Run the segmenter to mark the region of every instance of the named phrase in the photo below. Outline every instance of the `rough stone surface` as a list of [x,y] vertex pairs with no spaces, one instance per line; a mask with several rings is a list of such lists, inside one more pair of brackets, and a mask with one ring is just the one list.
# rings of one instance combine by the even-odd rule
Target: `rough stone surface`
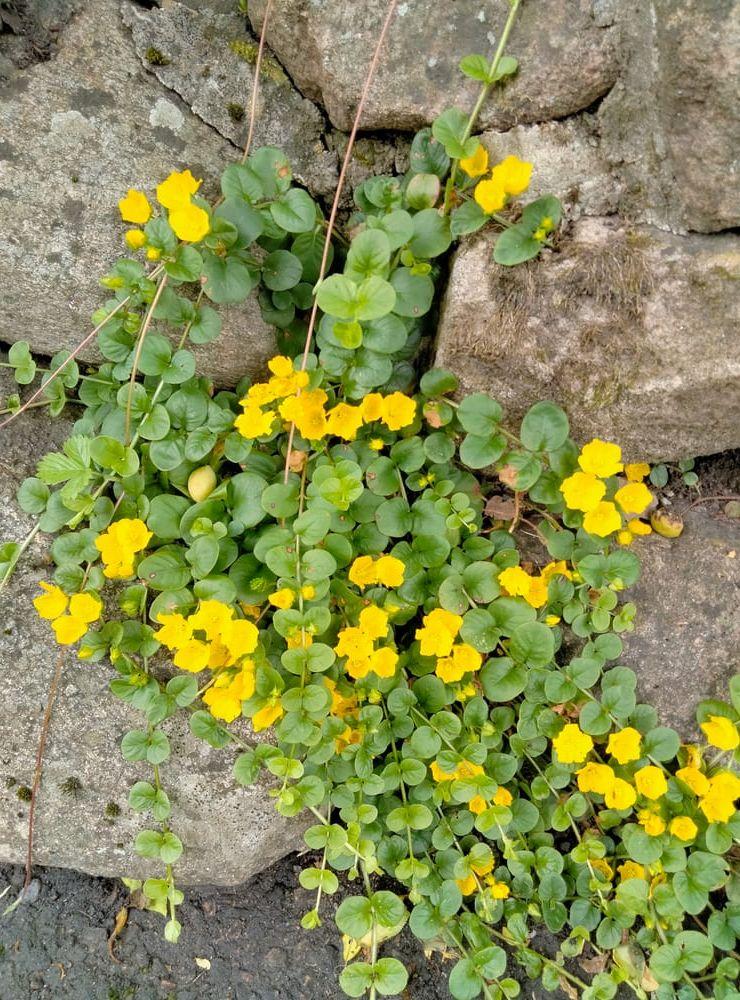
[[[98,875],[159,875],[156,864],[137,857],[131,846],[136,833],[147,826],[146,820],[131,811],[127,803],[128,788],[135,780],[150,779],[150,769],[125,762],[120,753],[120,740],[126,731],[141,725],[142,716],[111,695],[107,685],[114,672],[109,663],[84,664],[68,648],[48,734],[41,791],[37,802],[34,859],[40,864],[71,868]],[[235,751],[215,750],[190,735],[185,717],[176,717],[163,726],[172,744],[172,760],[162,767],[163,782],[173,801],[173,823],[186,848],[177,869],[182,883],[238,884],[300,845],[300,826],[279,817],[264,789],[237,787],[230,773]],[[39,540],[26,554],[20,570],[0,597],[0,828],[0,860],[21,864],[26,856],[29,805],[17,798],[18,787],[32,785],[36,750],[50,682],[59,652],[49,626],[36,616],[31,604],[39,579],[48,577],[48,542]],[[3,436],[3,457],[0,472],[0,502],[5,515],[2,540],[21,540],[33,523],[18,510],[14,497],[16,488],[43,452],[60,443],[69,431],[68,420],[49,422],[45,414],[29,412]],[[76,795],[65,794],[62,785],[73,777],[83,786]],[[122,811],[113,824],[104,812],[111,801]]]
[[[497,42],[506,16],[506,6],[494,0],[458,0],[453,4],[442,4],[432,0],[400,3],[362,120],[363,127],[412,129],[430,122],[440,111],[453,104],[463,108],[472,106],[480,85],[461,76],[457,65],[462,57],[472,52],[489,53]],[[559,118],[583,110],[607,93],[617,78],[617,61],[612,28],[599,26],[593,17],[592,0],[548,0],[545,26],[539,4],[524,4],[514,27],[508,51],[520,58],[521,72],[486,105],[481,116],[482,127],[508,128],[515,124]],[[273,6],[267,33],[268,42],[304,94],[323,103],[334,126],[348,131],[357,107],[367,67],[388,8],[384,0],[348,3],[343,0],[277,0]],[[250,0],[249,15],[256,32],[261,29],[266,0]]]
[[566,407],[575,438],[586,440],[596,435],[619,441],[631,458],[672,459],[714,453],[740,445],[740,345],[737,338],[740,243],[736,236],[677,236],[644,226],[628,229],[614,219],[581,219],[561,239],[559,250],[525,267],[506,269],[492,263],[490,243],[483,237],[463,246],[456,254],[441,312],[436,364],[454,369],[460,376],[463,390],[489,390],[517,420],[536,399],[550,398]]
[[[234,3],[225,11],[202,5],[189,6],[175,2],[148,10],[126,1],[122,6],[123,20],[131,30],[136,51],[143,63],[167,89],[179,95],[192,111],[239,148],[245,141],[254,76],[257,42],[245,30],[245,19],[236,14]],[[264,58],[253,146],[269,145],[281,147],[294,167],[297,178],[316,194],[332,193],[336,178],[336,156],[327,150],[322,138],[323,117],[317,108],[295,90],[279,64],[268,53]]]
[[740,145],[740,118],[737,111],[740,94],[740,5],[730,0],[618,0],[618,10],[623,68],[620,79],[599,110],[604,152],[619,173],[625,189],[621,209],[630,216],[667,228],[712,232],[740,225],[740,172],[737,152]]
[[737,612],[740,595],[740,523],[736,520],[706,513],[702,508],[684,513],[685,531],[677,540],[667,540],[654,535],[635,543],[635,550],[642,562],[642,578],[628,593],[638,606],[635,632],[626,637],[622,662],[637,671],[640,698],[655,707],[661,723],[675,728],[685,737],[696,735],[695,707],[703,699],[713,697],[728,700],[728,680],[740,670],[740,621]]
[[[214,196],[220,171],[238,153],[235,146],[194,113],[175,91],[166,89],[142,65],[127,28],[122,24],[117,0],[101,0],[73,17],[64,29],[53,58],[15,73],[0,101],[0,209],[3,219],[3,238],[0,242],[0,341],[28,340],[36,351],[50,354],[76,345],[89,330],[89,316],[102,300],[97,278],[124,250],[116,202],[129,187],[151,188],[171,170],[188,167],[205,179],[204,192]],[[244,373],[257,371],[274,349],[273,331],[262,321],[254,296],[241,307],[223,312],[224,332],[217,346],[209,345],[199,350],[200,369],[221,382],[234,384]],[[250,69],[224,44],[223,62],[248,82]],[[313,162],[314,137],[305,156]],[[94,360],[93,351],[82,356]],[[293,102],[302,100],[291,91]]]
[[554,194],[560,198],[571,220],[583,215],[606,215],[615,212],[619,204],[620,186],[601,148],[597,120],[593,115],[585,113],[562,121],[516,126],[505,132],[489,131],[482,133],[481,140],[489,151],[493,163],[511,154],[534,164],[533,176],[526,198],[532,200],[546,194]]

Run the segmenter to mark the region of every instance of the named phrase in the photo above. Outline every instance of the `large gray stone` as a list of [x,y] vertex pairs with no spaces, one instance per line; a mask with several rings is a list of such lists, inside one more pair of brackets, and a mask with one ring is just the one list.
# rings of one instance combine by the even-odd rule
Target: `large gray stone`
[[[15,74],[0,101],[0,210],[3,220],[3,238],[0,242],[0,341],[28,340],[41,354],[74,347],[90,329],[89,316],[103,299],[97,279],[125,249],[116,203],[130,186],[150,190],[173,169],[191,168],[204,182],[204,193],[215,197],[219,172],[239,154],[234,144],[190,110],[176,92],[164,88],[142,64],[127,28],[122,24],[117,0],[100,0],[73,17],[61,35],[54,57]],[[254,296],[242,306],[224,312],[224,333],[217,345],[208,345],[198,351],[201,370],[222,382],[233,384],[246,372],[256,372],[275,349],[273,331],[263,322]],[[220,40],[217,63],[244,83],[244,100],[248,102],[251,68]],[[316,110],[297,115],[292,134],[297,150],[297,133],[310,122],[313,131],[302,161],[307,177],[323,159],[315,160]],[[289,87],[281,85],[278,91],[268,91],[276,101],[302,102]],[[273,118],[269,105],[263,109],[263,121]],[[190,58],[182,37],[183,65]],[[271,142],[280,138],[269,124]],[[94,351],[86,351],[82,358],[95,359]],[[224,23],[215,19],[220,32]]]
[[[137,857],[131,846],[136,833],[150,824],[127,806],[128,787],[136,780],[151,779],[151,769],[125,762],[120,753],[120,740],[127,730],[141,726],[143,716],[111,695],[107,685],[115,673],[109,663],[86,664],[77,659],[75,650],[67,648],[43,763],[43,779],[37,803],[33,858],[35,863],[80,870],[94,875],[142,877],[160,875],[157,864]],[[181,883],[238,884],[300,846],[300,821],[291,822],[278,815],[264,787],[241,788],[230,774],[236,750],[216,750],[190,735],[186,718],[176,717],[163,726],[172,744],[172,759],[162,766],[162,781],[173,802],[172,825],[186,848],[176,871]],[[48,540],[37,537],[17,573],[0,596],[0,834],[0,862],[24,863],[27,843],[28,805],[17,797],[18,788],[32,785],[36,751],[49,688],[59,650],[48,624],[37,617],[31,603],[38,590],[38,579],[49,579]],[[0,467],[0,503],[4,512],[3,540],[21,540],[33,523],[18,509],[14,499],[16,488],[43,452],[59,445],[70,429],[67,419],[50,422],[46,414],[30,411],[2,435],[3,457]],[[76,795],[63,791],[70,777],[82,785]],[[116,818],[105,814],[110,802],[121,808]],[[241,735],[249,741],[251,735],[242,727]]]
[[740,97],[740,5],[731,0],[619,0],[615,14],[619,22],[623,70],[619,82],[605,99],[599,111],[603,148],[625,186],[621,209],[630,216],[665,228],[712,232],[740,225],[740,174],[736,153],[740,144],[740,118],[737,110]]
[[[412,129],[428,123],[447,106],[472,107],[480,85],[463,77],[458,68],[460,59],[471,52],[492,53],[509,8],[498,0],[457,0],[453,4],[427,0],[399,3],[362,121],[363,127]],[[613,29],[600,26],[594,18],[591,0],[548,0],[548,4],[526,3],[517,18],[507,51],[520,59],[519,75],[493,94],[480,116],[482,127],[508,128],[515,124],[559,118],[587,108],[610,89],[618,74]],[[334,126],[347,130],[351,127],[367,69],[389,5],[383,0],[348,3],[344,0],[275,0],[268,26],[266,39],[303,93],[323,103]],[[256,32],[261,29],[266,0],[250,0],[249,15]]]
[[637,604],[636,630],[625,638],[625,650],[620,661],[637,672],[639,697],[656,708],[661,723],[676,728],[685,738],[696,734],[695,711],[698,702],[706,698],[728,699],[728,682],[740,669],[740,619],[737,613],[740,594],[740,523],[696,508],[684,514],[685,531],[678,539],[669,540],[653,535],[635,542],[633,548],[642,561],[642,578],[626,595]]
[[561,199],[570,219],[575,219],[583,215],[607,215],[616,212],[619,203],[621,187],[601,147],[597,120],[593,115],[585,113],[560,121],[516,126],[504,132],[489,130],[482,133],[480,137],[490,154],[490,162],[496,162],[511,154],[534,164],[531,184],[526,195],[526,200],[532,200],[547,194],[554,194]]
[[740,242],[736,236],[677,236],[646,226],[629,229],[614,219],[583,218],[559,239],[557,250],[528,265],[507,269],[492,263],[490,238],[485,235],[457,250],[441,311],[436,363],[459,373],[464,391],[485,390],[497,397],[516,421],[536,399],[551,398],[567,409],[576,439],[587,440],[596,435],[620,442],[629,458],[655,460],[709,454],[740,446],[740,343],[737,336],[739,313]]

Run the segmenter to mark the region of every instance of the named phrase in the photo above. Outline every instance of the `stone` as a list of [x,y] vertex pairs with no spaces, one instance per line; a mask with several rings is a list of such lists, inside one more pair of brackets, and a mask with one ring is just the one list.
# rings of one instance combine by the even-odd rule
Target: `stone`
[[[240,149],[246,138],[258,43],[245,29],[245,19],[236,13],[235,3],[224,9],[173,2],[163,7],[147,9],[133,3],[124,3],[121,8],[124,22],[131,30],[135,49],[144,66],[169,90],[178,94],[194,113]],[[317,107],[298,93],[275,58],[266,52],[263,60],[253,147],[268,145],[280,147],[293,165],[296,178],[315,194],[326,195],[333,192],[337,176],[336,156],[327,149],[322,137],[324,119]]]
[[[173,169],[189,167],[204,180],[204,194],[215,197],[218,192],[217,178],[225,165],[239,155],[236,145],[191,110],[175,90],[167,89],[143,66],[115,0],[100,0],[71,19],[58,39],[53,57],[14,74],[0,102],[0,209],[3,219],[3,239],[0,243],[0,341],[28,340],[34,350],[45,355],[76,346],[90,330],[89,317],[104,298],[97,279],[125,251],[116,202],[130,186],[150,190]],[[255,296],[241,306],[223,311],[224,331],[217,345],[206,345],[197,351],[201,371],[230,386],[246,373],[255,374],[274,351],[274,332],[263,322]],[[246,101],[251,70],[220,40],[221,63],[243,82]],[[312,133],[303,161],[307,175],[317,167],[313,164],[317,125],[315,109],[295,121],[297,131],[311,122]],[[179,39],[184,62],[197,56],[187,49],[185,36]],[[96,360],[94,349],[81,354],[84,360]],[[220,18],[212,15],[217,28],[227,33]],[[277,142],[281,137],[272,129],[270,138]],[[303,100],[290,90],[294,104]],[[166,26],[158,21],[159,39]],[[203,13],[204,30],[211,23]],[[190,10],[183,19],[197,16]],[[262,110],[271,118],[269,105]]]
[[[479,91],[479,84],[464,77],[459,70],[460,58],[471,53],[492,54],[503,26],[508,8],[497,0],[458,0],[453,4],[442,4],[433,0],[399,3],[362,120],[363,129],[415,129],[428,123],[449,105],[471,108]],[[611,27],[600,27],[593,17],[591,0],[548,0],[546,21],[538,4],[523,4],[514,26],[507,51],[520,59],[520,71],[516,77],[494,93],[482,111],[481,126],[505,129],[517,124],[561,118],[589,107],[613,87],[618,71],[615,36]],[[351,127],[367,70],[388,8],[385,0],[370,0],[358,5],[339,0],[275,0],[267,29],[267,41],[303,94],[323,104],[333,125],[346,131]],[[256,33],[261,31],[267,0],[250,0],[249,15]]]
[[[151,769],[124,761],[119,749],[124,732],[141,726],[143,716],[113,696],[107,686],[114,672],[110,663],[83,663],[68,646],[44,752],[42,785],[37,800],[33,863],[75,869],[99,876],[160,877],[159,865],[139,857],[131,847],[136,834],[152,824],[127,806],[128,789],[134,781],[151,779]],[[244,788],[236,784],[231,773],[236,749],[215,750],[190,734],[186,718],[178,716],[163,724],[172,746],[172,760],[162,765],[162,781],[173,803],[172,826],[184,843],[184,853],[177,865],[178,883],[231,885],[240,883],[301,846],[301,822],[284,819],[275,810],[264,786]],[[37,745],[51,680],[60,650],[47,623],[37,617],[30,601],[38,592],[38,579],[49,579],[48,539],[36,538],[9,584],[0,594],[0,778],[0,862],[25,863],[29,806],[18,798],[18,789],[32,786]],[[69,419],[50,421],[46,412],[29,411],[3,434],[3,461],[0,467],[0,500],[4,513],[3,540],[21,540],[32,526],[32,520],[18,509],[14,493],[24,477],[31,474],[41,454],[59,444],[69,432]],[[244,725],[238,731],[247,742],[253,739]],[[110,802],[120,809],[120,815],[110,816]]]
[[728,681],[740,670],[740,622],[737,611],[740,588],[740,524],[697,508],[684,513],[685,530],[678,539],[668,540],[655,535],[636,541],[633,548],[642,561],[642,578],[624,596],[637,604],[636,629],[625,637],[625,648],[620,661],[637,672],[639,698],[655,707],[661,724],[673,727],[686,739],[699,735],[694,713],[698,702],[709,697],[729,701]]
[[606,215],[616,212],[620,196],[620,186],[601,148],[597,120],[593,115],[585,113],[560,121],[516,126],[504,132],[489,130],[482,133],[480,137],[490,154],[490,161],[494,163],[511,154],[534,164],[532,180],[526,196],[526,200],[533,200],[547,194],[554,194],[560,198],[571,220],[583,215]]
[[461,391],[488,391],[502,403],[514,422],[536,401],[550,398],[567,409],[576,441],[598,436],[619,442],[630,460],[673,460],[720,452],[740,445],[740,344],[736,335],[740,309],[736,283],[740,272],[740,240],[735,235],[673,235],[648,226],[629,227],[615,218],[582,218],[558,238],[557,247],[538,260],[515,268],[502,268],[491,260],[491,239],[485,235],[463,244],[453,258],[449,283],[442,303],[435,364],[454,370],[461,378]]
[[623,182],[622,212],[638,220],[680,231],[716,232],[740,225],[740,175],[737,164],[737,150],[740,143],[740,118],[738,114],[740,52],[740,7],[731,0],[640,0],[636,3],[620,3],[618,15],[624,66],[620,80],[598,109],[604,151]]

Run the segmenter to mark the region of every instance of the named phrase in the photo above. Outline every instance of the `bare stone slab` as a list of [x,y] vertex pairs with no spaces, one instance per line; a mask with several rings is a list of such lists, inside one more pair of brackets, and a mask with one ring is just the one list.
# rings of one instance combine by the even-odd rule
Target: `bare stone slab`
[[440,319],[436,363],[459,373],[463,391],[489,390],[517,420],[536,399],[551,398],[568,410],[575,438],[586,440],[596,435],[620,442],[629,458],[654,460],[692,457],[740,447],[740,344],[737,333],[740,305],[736,282],[740,273],[740,240],[735,236],[678,236],[645,226],[630,228],[616,219],[582,218],[561,239],[557,252],[547,252],[542,259],[517,268],[504,268],[492,263],[490,238],[482,237],[463,245],[455,254]]
[[[508,7],[497,0],[457,0],[453,3],[440,3],[434,0],[399,3],[362,121],[363,128],[413,129],[428,123],[447,106],[472,107],[480,85],[463,77],[458,68],[461,57],[473,52],[491,54],[503,27]],[[547,0],[545,18],[540,4],[524,4],[515,24],[508,51],[520,59],[520,73],[489,101],[482,112],[481,127],[508,128],[515,124],[560,118],[587,108],[611,89],[618,72],[613,28],[599,26],[593,17],[591,0]],[[361,3],[348,3],[344,0],[275,0],[267,32],[267,41],[303,93],[324,105],[333,125],[346,131],[351,127],[368,65],[388,9],[385,0],[365,0]],[[249,15],[256,32],[262,29],[266,0],[250,0]]]
[[685,531],[678,539],[668,540],[654,535],[636,542],[634,548],[642,563],[642,577],[628,595],[638,606],[635,632],[625,636],[625,651],[620,661],[637,672],[639,697],[656,708],[661,723],[676,728],[685,738],[696,734],[695,711],[698,702],[706,698],[728,699],[728,684],[732,676],[740,671],[740,618],[737,613],[740,600],[740,522],[697,509],[684,514]]
[[[0,100],[0,207],[3,235],[0,245],[0,341],[28,340],[35,351],[48,354],[75,346],[90,329],[89,316],[104,298],[97,279],[125,251],[116,203],[129,187],[150,189],[172,170],[187,167],[204,180],[204,193],[215,196],[220,171],[239,154],[234,144],[192,111],[174,90],[167,89],[142,65],[127,28],[122,24],[118,0],[97,0],[72,18],[61,33],[53,58],[15,73]],[[222,383],[233,384],[245,373],[254,373],[274,351],[274,332],[262,320],[255,296],[241,306],[223,312],[224,332],[217,344],[206,345],[198,351],[200,369]],[[248,83],[251,69],[223,44],[224,66],[231,60],[235,77]],[[314,131],[303,161],[315,171],[326,159],[313,162],[317,111],[309,115]],[[280,86],[295,101],[302,101],[290,87]],[[332,173],[326,168],[323,180],[330,185]],[[95,361],[94,351],[87,351],[82,358]],[[279,141],[277,128],[269,136]],[[296,127],[307,121],[305,112]]]

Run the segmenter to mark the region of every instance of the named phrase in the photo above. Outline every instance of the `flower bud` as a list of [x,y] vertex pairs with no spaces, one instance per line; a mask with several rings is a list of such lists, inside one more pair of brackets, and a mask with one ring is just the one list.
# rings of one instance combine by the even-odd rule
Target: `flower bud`
[[211,466],[202,466],[191,473],[188,479],[187,489],[189,494],[194,501],[199,502],[204,501],[213,491],[216,485],[217,481],[216,475]]

